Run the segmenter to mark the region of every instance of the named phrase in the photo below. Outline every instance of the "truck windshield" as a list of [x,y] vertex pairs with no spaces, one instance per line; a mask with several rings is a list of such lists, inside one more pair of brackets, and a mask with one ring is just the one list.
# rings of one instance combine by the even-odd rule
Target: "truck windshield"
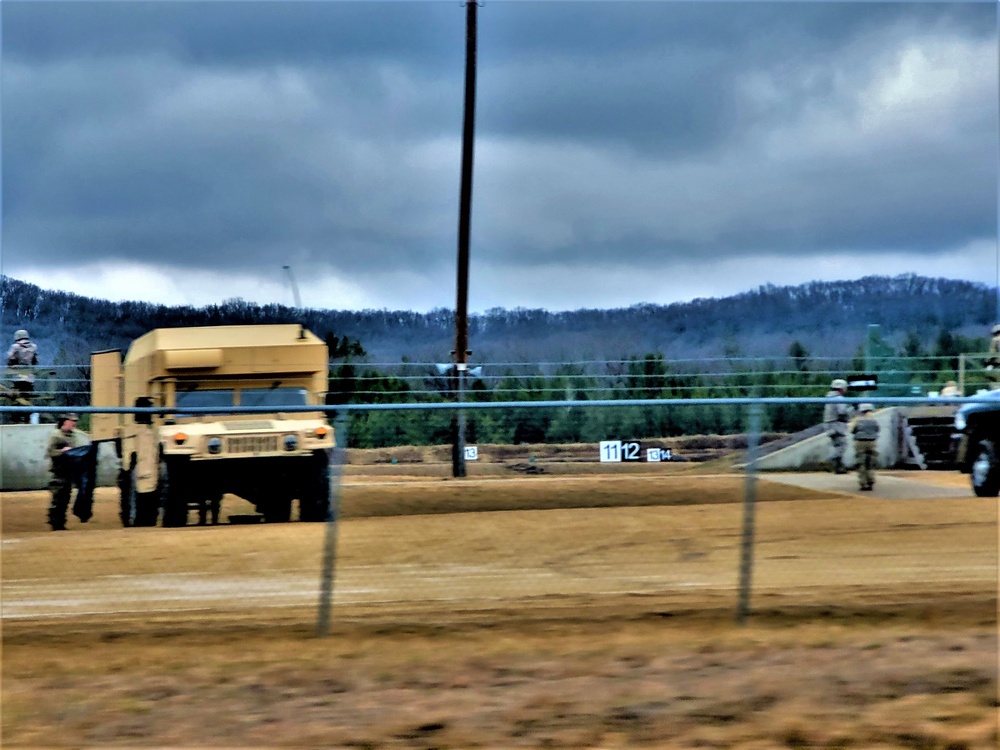
[[281,388],[251,389],[246,388],[240,390],[240,405],[260,407],[271,406],[277,407],[282,406],[307,406],[306,389],[289,387]]
[[175,396],[175,407],[179,409],[186,408],[230,407],[234,405],[234,391],[230,389],[220,389],[218,390],[204,390],[178,391]]

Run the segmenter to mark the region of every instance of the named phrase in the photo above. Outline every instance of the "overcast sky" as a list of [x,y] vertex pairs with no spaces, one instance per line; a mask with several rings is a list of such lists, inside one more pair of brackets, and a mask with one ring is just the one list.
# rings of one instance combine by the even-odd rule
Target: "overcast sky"
[[[479,57],[469,303],[471,311],[522,306],[556,310],[678,301],[738,293],[758,286],[909,273],[998,282],[998,3],[530,2],[487,0],[479,10]],[[205,305],[233,298],[293,305],[289,265],[306,307],[413,309],[455,307],[466,10],[457,2],[51,2],[2,0],[2,272],[17,279],[103,299]]]

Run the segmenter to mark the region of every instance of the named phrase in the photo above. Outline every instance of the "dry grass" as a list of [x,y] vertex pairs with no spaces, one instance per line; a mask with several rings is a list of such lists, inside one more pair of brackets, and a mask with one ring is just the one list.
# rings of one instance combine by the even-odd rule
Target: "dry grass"
[[[411,466],[396,465],[346,474],[338,552],[338,587],[331,636],[314,637],[314,604],[268,610],[244,605],[238,591],[198,612],[154,609],[134,615],[4,620],[2,685],[3,747],[674,748],[993,748],[997,747],[997,501],[967,498],[890,502],[806,490],[760,480],[753,615],[744,627],[733,623],[743,477],[674,467],[611,467],[612,474],[475,477],[464,481],[410,476]],[[113,494],[102,489],[93,522],[59,535],[44,530],[44,493],[5,493],[3,501],[5,613],[18,604],[14,581],[31,581],[36,599],[50,584],[167,574],[269,576],[318,570],[325,528],[313,525],[124,530],[117,527]],[[348,593],[378,588],[391,594],[381,602]],[[949,487],[955,475],[926,476]]]

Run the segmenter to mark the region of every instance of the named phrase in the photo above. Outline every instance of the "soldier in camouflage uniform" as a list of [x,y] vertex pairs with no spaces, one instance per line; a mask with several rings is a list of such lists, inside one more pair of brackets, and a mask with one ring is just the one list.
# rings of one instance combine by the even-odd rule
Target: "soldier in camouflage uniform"
[[876,447],[880,426],[873,416],[874,407],[866,403],[859,406],[858,415],[851,427],[851,434],[853,435],[860,491],[872,491],[875,479],[874,471],[876,466],[877,452]]
[[[14,374],[14,379],[12,384],[18,405],[29,405],[34,391],[35,376],[32,368],[38,364],[37,346],[29,339],[27,330],[21,329],[15,332],[14,336],[15,340],[9,349],[7,355],[7,366]],[[12,417],[12,423],[29,423],[29,414],[17,414]]]
[[841,401],[847,389],[847,382],[842,379],[834,379],[831,384],[831,389],[825,397],[832,400],[824,406],[823,421],[824,429],[831,442],[831,461],[834,474],[845,474],[847,470],[844,466],[843,458],[846,447],[848,435],[848,427],[853,411],[850,405]]
[[79,415],[71,413],[60,416],[57,426],[50,436],[47,448],[47,455],[50,460],[51,474],[49,489],[52,497],[48,511],[48,521],[53,531],[65,530],[69,503],[73,486],[73,479],[65,452],[73,448],[85,445],[89,442],[85,434],[75,429]]

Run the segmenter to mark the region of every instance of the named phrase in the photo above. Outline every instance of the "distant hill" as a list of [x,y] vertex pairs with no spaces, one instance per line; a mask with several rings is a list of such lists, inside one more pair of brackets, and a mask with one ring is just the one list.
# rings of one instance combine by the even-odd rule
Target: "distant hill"
[[[655,351],[670,359],[736,356],[784,356],[796,340],[814,357],[852,357],[864,340],[869,324],[880,324],[883,339],[896,345],[919,343],[930,351],[943,332],[971,337],[985,337],[996,313],[996,290],[984,284],[903,274],[895,277],[866,277],[856,281],[814,282],[797,286],[766,286],[734,296],[663,305],[642,304],[626,308],[551,312],[540,309],[493,309],[468,319],[473,362],[561,362],[626,358]],[[0,312],[3,336],[9,341],[15,328],[27,328],[40,347],[42,364],[84,363],[92,350],[126,348],[133,339],[152,328],[172,326],[300,322],[320,336],[359,339],[371,362],[448,362],[454,339],[453,313],[443,308],[426,313],[382,310],[346,311],[290,308],[282,305],[255,305],[236,299],[205,307],[172,307],[140,302],[116,303],[38,287],[0,275]]]

